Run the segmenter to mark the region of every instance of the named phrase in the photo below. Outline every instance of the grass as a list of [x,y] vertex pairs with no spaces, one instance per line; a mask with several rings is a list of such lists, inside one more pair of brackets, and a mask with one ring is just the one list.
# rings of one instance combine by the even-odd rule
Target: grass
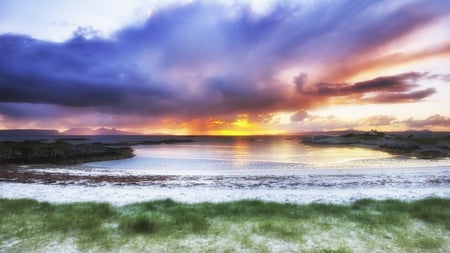
[[99,252],[110,251],[137,252],[141,251],[164,252],[234,252],[238,251],[253,252],[425,252],[448,252],[450,248],[450,199],[431,198],[412,202],[393,200],[378,201],[367,199],[357,201],[349,205],[317,204],[300,205],[248,200],[224,203],[208,203],[188,204],[175,202],[169,199],[116,207],[106,203],[87,203],[53,204],[26,199],[0,199],[0,252],[13,252],[84,251]]

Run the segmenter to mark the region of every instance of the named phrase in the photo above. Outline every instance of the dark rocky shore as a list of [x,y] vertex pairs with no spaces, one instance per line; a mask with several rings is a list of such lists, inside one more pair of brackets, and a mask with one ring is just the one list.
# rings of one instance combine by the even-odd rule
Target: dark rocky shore
[[58,141],[50,142],[32,141],[16,142],[8,141],[0,142],[0,164],[76,164],[88,162],[110,160],[123,159],[133,157],[133,150],[129,147],[111,147],[107,145],[98,143],[78,144],[72,144],[64,141],[56,140]]
[[370,131],[372,132],[358,133],[350,133],[337,136],[327,135],[321,135],[301,137],[301,142],[305,144],[314,145],[347,146],[367,147],[397,155],[402,155],[419,158],[420,159],[432,159],[450,157],[450,135],[433,135],[432,133],[426,134],[387,134],[376,131]]
[[165,144],[188,143],[194,141],[189,139],[165,139],[156,141],[152,140],[136,141],[112,143],[102,143],[98,142],[92,143],[72,143],[72,141],[89,141],[89,138],[65,138],[46,141],[39,140],[29,141],[0,141],[0,163],[4,168],[7,164],[14,165],[37,164],[54,164],[61,165],[78,164],[88,162],[124,159],[134,157],[133,150],[130,146],[139,145],[156,145]]

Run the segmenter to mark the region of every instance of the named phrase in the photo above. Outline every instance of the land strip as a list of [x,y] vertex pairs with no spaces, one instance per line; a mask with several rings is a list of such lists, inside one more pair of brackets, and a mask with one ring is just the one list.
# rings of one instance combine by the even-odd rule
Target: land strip
[[388,134],[376,131],[370,131],[372,132],[358,133],[350,133],[336,136],[330,135],[323,135],[307,136],[301,137],[301,142],[305,144],[312,145],[341,146],[345,146],[366,147],[390,153],[396,155],[401,155],[423,159],[433,159],[450,157],[450,135],[440,136],[433,135],[432,133],[426,135],[422,134],[417,135],[411,134]]

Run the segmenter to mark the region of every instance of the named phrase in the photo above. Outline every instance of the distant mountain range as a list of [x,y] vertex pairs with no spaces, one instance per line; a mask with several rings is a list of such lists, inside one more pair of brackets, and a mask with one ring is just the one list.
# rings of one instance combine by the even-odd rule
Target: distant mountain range
[[89,128],[72,128],[67,130],[60,133],[60,135],[137,135],[138,133],[124,131],[113,128],[106,128],[103,127],[95,129]]
[[55,130],[31,129],[16,129],[0,130],[0,136],[42,136],[65,135],[138,135],[138,133],[129,132],[120,130],[113,128],[105,128],[104,127],[95,129],[89,128],[72,128],[62,132]]

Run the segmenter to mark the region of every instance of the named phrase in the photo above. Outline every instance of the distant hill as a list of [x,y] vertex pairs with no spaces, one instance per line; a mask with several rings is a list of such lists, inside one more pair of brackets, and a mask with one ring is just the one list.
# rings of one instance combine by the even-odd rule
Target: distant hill
[[9,129],[7,130],[0,130],[0,136],[40,136],[57,135],[60,133],[56,130],[52,130],[32,129]]
[[313,131],[297,132],[289,133],[289,135],[298,135],[302,136],[319,135],[337,135],[348,134],[352,134],[363,133],[364,131],[357,130],[351,129],[346,129],[348,130],[343,130],[325,131]]
[[60,133],[62,135],[137,135],[137,133],[129,132],[120,130],[113,128],[105,128],[103,127],[101,128],[94,129],[90,128],[72,128],[67,130]]

